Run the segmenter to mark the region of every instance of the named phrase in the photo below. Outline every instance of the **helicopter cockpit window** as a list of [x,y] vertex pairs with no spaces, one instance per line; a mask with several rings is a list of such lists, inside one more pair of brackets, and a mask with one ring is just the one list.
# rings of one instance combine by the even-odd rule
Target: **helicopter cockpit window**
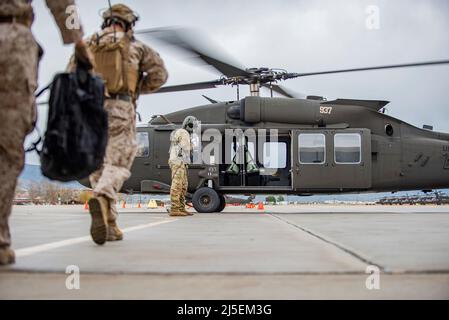
[[287,165],[287,144],[284,142],[268,142],[263,144],[263,165],[265,168],[276,169],[285,168]]
[[306,134],[300,134],[298,138],[299,148],[299,160],[301,164],[325,164],[325,138],[324,134],[312,133],[308,133]]
[[335,156],[335,162],[338,164],[357,164],[361,162],[361,138],[360,134],[351,134],[337,134],[334,136]]
[[149,155],[149,136],[148,132],[137,132],[136,136],[137,144],[137,148],[136,157],[148,157]]

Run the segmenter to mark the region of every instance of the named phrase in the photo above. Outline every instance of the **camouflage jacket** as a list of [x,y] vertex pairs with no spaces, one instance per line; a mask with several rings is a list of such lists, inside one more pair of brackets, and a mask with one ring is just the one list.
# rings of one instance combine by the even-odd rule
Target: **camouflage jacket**
[[181,128],[176,130],[171,133],[170,138],[171,144],[169,152],[169,165],[184,164],[191,164],[191,154],[192,148],[191,139],[189,134],[187,130]]
[[[46,3],[52,14],[58,26],[65,44],[74,43],[83,38],[83,32],[81,27],[78,29],[68,29],[66,26],[66,22],[69,16],[66,12],[67,7],[71,5],[75,5],[75,0],[46,0]],[[34,17],[33,9],[31,5],[32,0],[0,0],[0,17],[14,17],[19,18],[23,21],[25,21],[27,25],[31,27]]]

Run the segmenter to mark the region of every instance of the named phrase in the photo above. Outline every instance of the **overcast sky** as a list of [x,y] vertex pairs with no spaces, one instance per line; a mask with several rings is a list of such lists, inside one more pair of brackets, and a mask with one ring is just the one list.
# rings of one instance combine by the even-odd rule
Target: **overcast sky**
[[[249,0],[245,1],[177,0],[154,1],[142,0],[122,1],[140,14],[141,18],[137,25],[137,29],[178,25],[195,27],[202,30],[236,60],[246,67],[259,67],[263,66],[286,69],[291,72],[305,72],[443,59],[449,59],[449,0],[349,0],[343,1],[321,0],[287,1]],[[282,83],[293,91],[324,96],[329,99],[340,98],[351,98],[389,100],[388,113],[419,127],[425,124],[433,125],[435,130],[449,132],[448,92],[449,86],[449,65],[375,71],[306,77]],[[40,66],[39,81],[41,87],[50,81],[55,73],[63,70],[73,49],[70,45],[64,47],[52,17],[42,0],[34,0],[36,18],[32,31],[46,52]],[[235,100],[235,89],[229,87],[217,89],[177,93],[155,94],[141,97],[138,108],[145,122],[154,114],[165,113],[189,107],[206,104],[203,94],[219,100]],[[170,75],[168,85],[217,79],[220,75],[211,70],[192,65],[186,60],[156,43],[146,43],[159,51],[165,62]],[[86,35],[93,33],[102,25],[99,11],[107,7],[107,0],[77,0]],[[379,29],[367,28],[367,8],[373,5],[379,8]],[[46,107],[39,106],[39,128],[45,129]],[[27,155],[27,163],[38,163],[36,155]]]

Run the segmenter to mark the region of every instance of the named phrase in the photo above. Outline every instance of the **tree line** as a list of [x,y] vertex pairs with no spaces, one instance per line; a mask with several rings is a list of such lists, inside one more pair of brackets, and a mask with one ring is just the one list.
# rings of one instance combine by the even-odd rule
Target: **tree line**
[[66,187],[64,185],[47,182],[42,182],[38,183],[34,182],[30,182],[26,184],[20,183],[16,190],[16,198],[24,198],[34,204],[62,204],[66,205],[71,204],[84,204],[91,196],[91,191],[79,190]]

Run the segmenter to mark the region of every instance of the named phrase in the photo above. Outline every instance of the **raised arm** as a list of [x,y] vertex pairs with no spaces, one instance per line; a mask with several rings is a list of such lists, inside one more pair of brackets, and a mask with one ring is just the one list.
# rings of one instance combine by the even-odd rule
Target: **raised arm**
[[79,22],[79,29],[76,25],[71,25],[70,22],[72,12],[70,6],[75,6],[75,0],[46,0],[46,3],[52,14],[53,15],[61,34],[64,44],[76,43],[82,40],[83,36],[83,32],[81,24]]
[[140,71],[147,74],[142,80],[140,90],[140,94],[144,94],[153,92],[160,88],[164,84],[166,83],[168,77],[168,73],[165,67],[164,63],[162,59],[157,52],[143,44],[142,45],[143,54],[141,62]]

